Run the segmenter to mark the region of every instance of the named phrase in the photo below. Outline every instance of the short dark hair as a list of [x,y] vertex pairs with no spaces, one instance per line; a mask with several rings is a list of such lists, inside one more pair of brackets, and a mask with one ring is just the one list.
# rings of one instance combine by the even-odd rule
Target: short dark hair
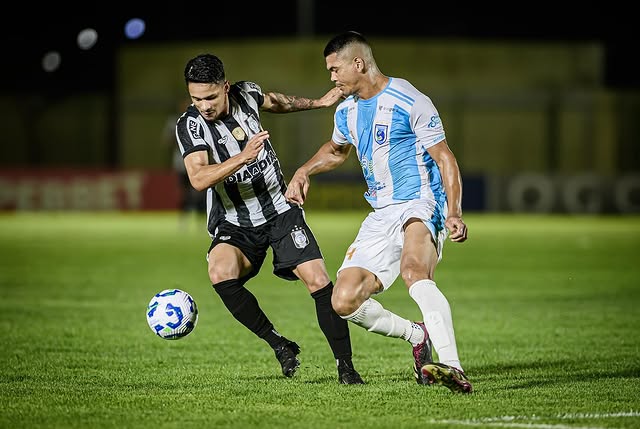
[[363,35],[357,32],[353,31],[349,31],[338,35],[332,38],[327,44],[324,50],[324,56],[326,57],[332,54],[340,51],[346,46],[352,43],[357,42],[367,45],[369,44]]
[[184,72],[184,77],[187,84],[191,82],[196,83],[223,83],[225,80],[225,75],[223,63],[217,56],[210,54],[202,54],[193,58],[187,62]]

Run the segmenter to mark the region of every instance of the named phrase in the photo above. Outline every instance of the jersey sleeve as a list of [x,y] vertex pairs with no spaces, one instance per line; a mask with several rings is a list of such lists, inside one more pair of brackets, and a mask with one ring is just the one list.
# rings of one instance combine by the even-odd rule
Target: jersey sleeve
[[249,81],[240,81],[235,83],[243,93],[244,92],[249,95],[257,104],[257,108],[261,107],[264,103],[264,95],[261,88],[257,83]]
[[438,112],[431,100],[426,96],[418,99],[414,105],[411,114],[411,118],[412,126],[416,135],[416,144],[421,145],[424,150],[446,139],[444,128]]
[[206,142],[204,136],[204,131],[202,128],[202,124],[196,118],[186,113],[176,122],[176,139],[181,154],[183,158],[191,153],[202,150],[208,150],[209,147]]
[[350,138],[348,127],[347,119],[347,115],[348,109],[340,104],[336,109],[334,116],[334,126],[332,136],[332,141],[339,145],[344,145],[352,142]]

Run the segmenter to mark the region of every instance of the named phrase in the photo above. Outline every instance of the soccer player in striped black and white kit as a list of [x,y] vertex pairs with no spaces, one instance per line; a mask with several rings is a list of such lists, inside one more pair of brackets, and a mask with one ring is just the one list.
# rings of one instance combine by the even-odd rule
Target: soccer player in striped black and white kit
[[[337,106],[332,137],[310,160],[297,170],[290,182],[286,195],[291,202],[302,204],[307,195],[310,175],[332,170],[342,164],[354,146],[368,187],[365,197],[373,209],[361,225],[358,235],[348,250],[338,274],[332,300],[334,309],[342,317],[372,332],[406,340],[413,345],[414,371],[417,384],[441,384],[455,392],[472,393],[472,386],[463,371],[458,354],[449,302],[433,281],[435,268],[442,255],[442,246],[448,234],[453,242],[464,242],[467,237],[467,228],[462,219],[462,182],[456,159],[447,144],[444,129],[437,111],[429,98],[404,79],[387,77],[378,69],[369,44],[360,33],[346,32],[333,38],[326,46],[324,52],[327,68],[333,81],[346,99]],[[389,288],[400,274],[423,316],[423,322],[412,322],[389,311],[371,296]],[[431,345],[436,349],[440,362],[433,362]]]
[[306,223],[302,208],[287,201],[284,195],[286,184],[268,132],[261,128],[259,110],[282,113],[329,107],[340,99],[342,93],[335,87],[318,100],[262,91],[255,82],[243,81],[232,84],[226,79],[222,61],[213,54],[202,54],[188,61],[183,73],[192,104],[178,120],[176,126],[177,140],[191,184],[198,190],[207,190],[207,225],[212,241],[207,254],[209,276],[214,288],[227,308],[235,318],[273,348],[285,376],[292,377],[299,365],[299,346],[279,333],[260,307],[256,297],[243,285],[259,272],[270,246],[273,251],[274,274],[286,280],[302,280],[315,301],[318,323],[330,346],[336,360],[339,382],[343,384],[363,384],[361,377],[353,367],[350,337],[347,321],[338,316],[331,306],[333,285],[329,278],[320,249],[312,232]]

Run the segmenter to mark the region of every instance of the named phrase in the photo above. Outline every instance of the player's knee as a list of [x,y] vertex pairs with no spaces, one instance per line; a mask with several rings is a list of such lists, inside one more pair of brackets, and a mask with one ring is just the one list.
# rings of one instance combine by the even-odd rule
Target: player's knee
[[417,281],[427,278],[432,279],[432,270],[428,269],[427,267],[414,265],[409,265],[402,269],[401,276],[404,282],[408,287]]
[[215,285],[224,281],[238,278],[237,274],[230,271],[230,270],[219,267],[209,267],[208,273],[211,283]]
[[332,306],[334,310],[339,316],[344,317],[349,315],[355,312],[359,307],[359,305],[354,294],[353,294],[348,290],[343,289],[334,287],[331,300]]
[[310,293],[316,292],[317,291],[323,289],[329,285],[330,281],[328,276],[317,275],[311,278],[303,279],[303,281],[307,287]]
[[351,307],[345,302],[333,295],[331,300],[333,309],[339,316],[344,317],[349,315],[353,313],[353,311],[350,311]]
[[326,268],[322,259],[316,259],[301,264],[294,269],[294,273],[306,286],[310,293],[313,293],[326,287],[330,283],[330,279],[326,270]]
[[414,283],[418,277],[417,278],[417,273],[415,270],[407,269],[408,270],[404,270],[401,274],[401,276],[403,280],[406,285],[410,285]]

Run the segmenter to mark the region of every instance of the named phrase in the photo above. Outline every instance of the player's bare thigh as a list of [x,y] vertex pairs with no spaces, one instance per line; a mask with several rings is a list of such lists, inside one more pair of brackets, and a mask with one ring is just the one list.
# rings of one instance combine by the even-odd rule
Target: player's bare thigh
[[332,305],[337,314],[341,316],[347,316],[354,312],[372,295],[383,290],[382,284],[374,274],[367,270],[357,267],[350,267],[339,271],[332,297]]
[[323,259],[316,259],[307,261],[297,266],[293,271],[296,276],[304,283],[310,293],[312,293],[328,285],[330,281],[325,264]]
[[211,283],[216,284],[226,280],[237,279],[242,277],[250,273],[252,267],[250,262],[242,252],[237,247],[222,243],[212,248],[208,255],[208,271]]
[[420,219],[415,218],[411,218],[404,224],[404,242],[400,265],[400,272],[405,284],[409,287],[418,280],[429,279],[433,279],[435,269],[438,259],[437,250],[432,236],[429,230]]

